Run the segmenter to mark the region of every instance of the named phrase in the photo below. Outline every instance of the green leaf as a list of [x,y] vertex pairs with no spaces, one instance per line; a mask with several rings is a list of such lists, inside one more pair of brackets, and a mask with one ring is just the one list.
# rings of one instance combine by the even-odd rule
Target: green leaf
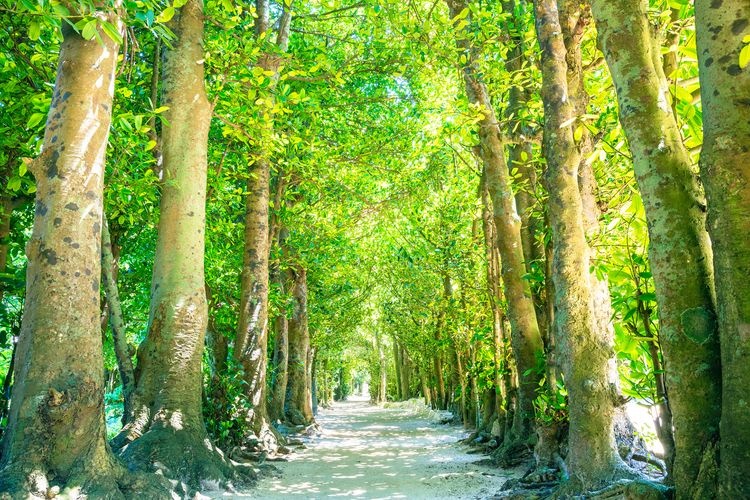
[[747,67],[750,62],[750,44],[744,46],[740,52],[739,57],[739,65],[742,70]]
[[150,140],[147,144],[145,148],[145,151],[149,151],[155,147],[157,143],[156,141],[152,140]]
[[96,34],[97,24],[97,19],[92,19],[85,24],[81,32],[82,37],[87,40],[92,40]]
[[33,128],[41,122],[45,115],[42,113],[33,113],[29,118],[26,125],[26,128],[29,129]]
[[21,186],[21,178],[17,176],[13,176],[15,177],[10,178],[7,185],[8,190],[13,191],[15,191],[14,192],[19,190]]
[[32,21],[29,26],[29,30],[28,35],[30,40],[34,41],[39,39],[40,35],[41,28],[39,22],[35,21]]
[[156,108],[154,111],[155,114],[158,114],[163,112],[169,109],[169,106],[163,106]]
[[169,6],[162,11],[156,18],[156,21],[160,23],[165,23],[171,20],[174,16],[176,12],[175,7]]
[[183,6],[187,3],[187,0],[174,0],[173,3],[173,7],[178,8],[182,7]]
[[114,41],[118,44],[122,44],[123,40],[121,34],[115,25],[107,21],[101,21],[103,31]]

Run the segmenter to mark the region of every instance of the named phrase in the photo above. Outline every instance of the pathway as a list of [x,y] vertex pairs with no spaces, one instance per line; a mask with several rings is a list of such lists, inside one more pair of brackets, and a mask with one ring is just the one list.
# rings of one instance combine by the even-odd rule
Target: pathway
[[344,497],[390,499],[404,498],[459,499],[485,498],[498,491],[513,472],[474,464],[481,456],[467,454],[465,448],[455,443],[466,434],[458,427],[434,424],[413,409],[405,408],[383,408],[369,405],[366,401],[356,400],[336,404],[332,409],[321,411],[317,419],[323,429],[322,434],[307,441],[307,448],[294,454],[288,463],[275,463],[281,471],[281,476],[276,478],[268,477],[260,481],[257,487],[247,495],[232,495],[236,498],[253,498],[272,499]]

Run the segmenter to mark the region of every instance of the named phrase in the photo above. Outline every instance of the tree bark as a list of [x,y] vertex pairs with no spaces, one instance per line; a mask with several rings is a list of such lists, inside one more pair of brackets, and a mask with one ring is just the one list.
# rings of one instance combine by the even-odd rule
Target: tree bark
[[314,419],[312,412],[308,365],[310,349],[310,341],[308,325],[307,296],[307,276],[306,269],[300,265],[295,265],[293,269],[293,283],[292,287],[293,307],[292,315],[289,320],[289,346],[288,379],[286,410],[286,419],[294,425],[310,425]]
[[122,422],[124,426],[133,419],[133,408],[132,395],[135,388],[135,380],[133,364],[127,339],[121,304],[116,279],[115,269],[116,263],[113,255],[112,242],[110,236],[107,218],[103,214],[102,233],[102,255],[101,259],[102,273],[102,280],[107,299],[109,320],[112,331],[114,349],[122,388],[123,402],[123,411]]
[[[99,319],[102,200],[105,155],[110,123],[118,45],[102,32],[101,41],[84,39],[67,24],[63,22],[57,77],[46,126],[42,153],[31,165],[37,188],[33,232],[27,246],[28,263],[25,308],[16,356],[9,422],[2,443],[0,490],[15,498],[37,496],[46,497],[52,486],[61,487],[64,495],[74,495],[76,490],[93,498],[119,498],[129,477],[112,455],[105,441],[103,357]],[[110,10],[95,12],[96,16],[120,26],[119,18]]]
[[[258,142],[260,146],[253,164],[253,169],[248,179],[245,222],[243,264],[238,328],[235,342],[234,357],[242,365],[247,397],[251,407],[247,417],[250,427],[257,437],[260,447],[273,451],[278,447],[278,439],[269,422],[266,398],[268,325],[268,281],[269,271],[268,256],[270,249],[269,234],[270,162],[270,142],[272,138],[274,124],[270,110],[275,106],[272,94],[264,99],[258,111],[265,119]],[[255,24],[256,37],[259,41],[269,31],[269,0],[256,0],[256,17]],[[278,70],[281,60],[277,54],[266,52],[261,55],[258,66],[266,72],[271,72],[271,83],[269,88],[273,90],[278,80]],[[285,4],[276,44],[280,51],[284,52],[287,46],[291,16],[291,3]]]
[[571,480],[568,487],[578,491],[594,488],[628,474],[618,454],[614,438],[613,425],[617,380],[611,331],[598,325],[593,301],[589,268],[590,250],[586,240],[581,195],[578,182],[580,159],[569,120],[576,115],[568,91],[566,53],[556,0],[534,0],[537,39],[541,50],[542,92],[545,119],[543,148],[547,164],[547,183],[549,190],[549,218],[554,249],[552,276],[555,288],[555,310],[556,336],[569,396],[569,447],[568,462]]
[[[508,306],[508,316],[511,326],[511,344],[519,377],[519,386],[517,404],[512,430],[507,437],[505,447],[509,453],[534,436],[534,401],[540,378],[538,362],[543,355],[543,345],[529,283],[524,278],[526,271],[521,233],[521,220],[518,214],[510,178],[505,160],[502,133],[490,99],[487,87],[480,79],[475,50],[471,47],[466,32],[456,32],[456,43],[459,50],[466,55],[468,63],[462,68],[466,91],[469,101],[481,108],[482,118],[479,122],[480,154],[484,164],[487,186],[492,200],[494,225],[497,232],[496,238],[501,260],[503,287]],[[456,18],[468,5],[466,0],[447,0],[452,18]]]
[[[750,412],[748,408],[748,389],[750,382],[750,244],[747,237],[750,232],[750,127],[747,121],[748,106],[750,102],[750,68],[739,68],[740,51],[747,47],[745,40],[750,24],[750,5],[744,0],[695,1],[696,27],[703,114],[703,148],[700,160],[700,168],[708,202],[708,228],[713,244],[713,259],[717,300],[718,325],[721,345],[722,392],[719,490],[718,497],[727,499],[744,497],[750,493],[750,476],[747,471],[750,460]],[[705,372],[704,377],[714,377],[715,371]],[[713,405],[711,417],[716,417]]]
[[164,65],[164,104],[170,107],[165,113],[167,124],[162,131],[163,177],[158,233],[152,281],[148,335],[139,349],[134,398],[134,418],[112,442],[131,466],[152,469],[164,468],[164,474],[185,483],[190,490],[200,488],[203,481],[210,480],[225,484],[234,474],[232,466],[208,440],[202,413],[202,359],[207,321],[207,307],[204,272],[205,214],[208,133],[212,110],[205,93],[203,61],[203,3],[199,0],[189,0],[169,23],[177,38],[172,48],[167,50]]
[[698,183],[669,102],[668,86],[661,69],[659,50],[652,42],[647,16],[647,1],[593,0],[592,6],[601,44],[617,89],[621,121],[632,151],[636,176],[645,207],[650,239],[649,256],[659,307],[660,339],[663,350],[669,403],[673,416],[675,455],[673,469],[674,483],[680,495],[712,496],[712,486],[706,483],[706,478],[699,479],[701,464],[715,462],[710,456],[717,438],[721,399],[720,358],[713,301],[711,251]]

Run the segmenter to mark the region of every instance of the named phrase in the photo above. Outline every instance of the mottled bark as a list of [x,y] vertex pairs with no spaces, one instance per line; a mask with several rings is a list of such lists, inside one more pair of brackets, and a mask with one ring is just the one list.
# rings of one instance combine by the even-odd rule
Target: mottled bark
[[[750,102],[750,67],[739,68],[740,51],[747,47],[745,38],[750,32],[750,4],[745,0],[696,0],[696,26],[702,97],[704,138],[700,166],[708,204],[708,228],[713,244],[713,256],[719,332],[721,345],[722,389],[719,496],[725,500],[750,496],[750,411],[748,407],[750,390],[750,254],[750,147],[750,126],[747,119]],[[707,372],[704,376],[714,376],[715,372]]]
[[572,489],[587,490],[604,484],[625,474],[625,467],[617,452],[613,431],[617,378],[614,362],[613,338],[608,330],[599,328],[594,309],[589,270],[590,250],[586,240],[581,195],[578,182],[580,159],[569,120],[576,114],[568,92],[566,53],[556,2],[552,0],[534,0],[537,39],[541,50],[542,94],[544,109],[544,151],[547,162],[547,185],[549,189],[549,218],[554,249],[552,276],[555,288],[555,329],[569,398],[569,447],[568,460]]
[[718,341],[713,301],[711,251],[699,186],[669,103],[668,85],[658,62],[659,47],[654,46],[647,17],[647,1],[593,0],[592,6],[601,44],[617,90],[621,122],[628,138],[633,157],[635,173],[645,207],[650,239],[649,258],[659,305],[660,340],[663,349],[668,396],[673,415],[675,450],[673,477],[678,494],[687,498],[700,491],[711,497],[710,478],[699,477],[702,465],[712,469],[710,453],[718,436],[721,391]]
[[115,354],[122,388],[123,402],[123,411],[122,422],[124,426],[132,420],[133,414],[132,394],[135,388],[134,370],[126,333],[121,304],[114,269],[116,265],[106,215],[103,215],[101,240],[102,250],[101,264],[102,268],[102,281],[108,304],[107,310],[112,333]]
[[[93,498],[119,498],[126,475],[111,453],[105,441],[103,359],[99,317],[100,257],[104,161],[110,123],[118,45],[102,32],[102,41],[84,39],[69,26],[63,22],[57,78],[46,125],[42,154],[30,165],[37,189],[33,232],[27,246],[28,263],[25,308],[16,357],[9,422],[2,443],[2,461],[0,465],[0,490],[15,498],[46,497],[52,485],[61,487],[64,495],[71,495],[77,489]],[[119,19],[113,13],[97,12],[96,16],[119,25]]]
[[[470,102],[479,106],[483,115],[479,123],[480,153],[484,166],[488,190],[492,200],[494,224],[497,233],[496,238],[500,256],[503,287],[508,306],[508,316],[511,326],[511,344],[519,377],[517,405],[512,430],[505,442],[509,450],[534,436],[534,401],[541,376],[536,366],[543,355],[543,346],[529,283],[524,277],[526,272],[521,234],[521,220],[518,214],[508,169],[505,161],[503,135],[493,108],[486,85],[481,81],[475,51],[470,45],[465,32],[456,32],[456,46],[467,58],[467,63],[462,69],[467,96]],[[455,18],[468,6],[466,0],[446,0],[450,8],[451,16]]]
[[163,84],[166,122],[162,132],[163,176],[158,232],[152,280],[148,335],[139,348],[134,398],[134,418],[112,442],[131,466],[149,470],[164,469],[164,474],[185,484],[188,490],[199,489],[203,481],[208,480],[224,483],[234,475],[231,465],[208,439],[202,415],[202,359],[207,321],[207,307],[204,272],[205,212],[208,132],[211,118],[211,107],[205,95],[203,61],[203,3],[199,0],[189,0],[169,23],[177,38],[165,55]]
[[300,265],[295,265],[293,269],[293,283],[292,287],[293,311],[288,323],[289,345],[288,378],[286,409],[285,413],[287,420],[295,425],[308,425],[313,422],[312,406],[308,366],[310,350],[310,339],[308,325],[307,296],[307,274],[305,268]]

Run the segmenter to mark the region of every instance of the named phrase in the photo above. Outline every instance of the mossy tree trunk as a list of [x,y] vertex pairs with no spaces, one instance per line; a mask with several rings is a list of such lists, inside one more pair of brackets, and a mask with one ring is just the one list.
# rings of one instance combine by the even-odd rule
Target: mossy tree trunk
[[208,133],[212,111],[204,90],[203,47],[203,3],[199,0],[189,0],[169,23],[177,38],[172,48],[166,51],[163,86],[166,122],[162,132],[163,176],[159,224],[152,281],[148,336],[139,348],[134,397],[134,418],[112,442],[132,468],[163,469],[164,475],[184,483],[188,490],[199,489],[206,480],[225,482],[233,476],[233,469],[220,452],[209,443],[203,419],[201,404],[204,337],[207,325],[207,307],[204,272],[205,213]]
[[[750,33],[750,4],[744,0],[696,0],[696,27],[703,113],[704,136],[700,167],[708,203],[708,228],[713,244],[713,256],[719,332],[721,345],[722,390],[719,497],[726,499],[742,498],[750,494],[750,313],[750,190],[750,125],[747,120],[750,101],[750,67],[740,68],[740,53],[747,45],[744,38]],[[704,375],[715,376],[713,371]]]
[[292,270],[293,278],[292,292],[293,302],[293,310],[289,322],[289,346],[288,379],[286,409],[286,419],[294,425],[310,425],[313,421],[312,405],[308,366],[310,350],[310,341],[308,323],[307,296],[307,274],[305,268],[296,264]]
[[574,140],[570,120],[576,113],[568,93],[566,50],[555,0],[534,0],[537,39],[541,50],[542,92],[545,119],[543,148],[547,164],[547,184],[549,191],[549,219],[555,251],[552,266],[554,294],[556,337],[569,397],[569,443],[568,464],[572,482],[568,485],[578,491],[601,486],[625,474],[625,467],[617,452],[613,429],[617,380],[611,331],[599,327],[594,309],[589,268],[590,252],[586,239],[581,196],[578,180],[580,156]]
[[[492,201],[494,226],[497,233],[496,238],[500,256],[503,287],[508,306],[508,316],[511,326],[511,344],[519,377],[517,407],[514,416],[512,432],[507,435],[505,446],[509,452],[534,436],[534,401],[540,377],[537,365],[543,354],[543,345],[529,283],[524,277],[526,271],[521,233],[522,223],[518,214],[510,177],[506,163],[502,131],[490,100],[488,89],[480,79],[476,51],[470,44],[467,32],[463,29],[455,33],[457,50],[465,56],[467,61],[462,70],[468,100],[480,108],[482,117],[479,123],[480,155],[484,165],[487,186]],[[451,16],[455,20],[468,6],[467,0],[447,0]]]
[[[0,490],[14,498],[47,497],[52,486],[62,488],[63,494],[74,495],[77,490],[93,498],[119,498],[127,476],[107,446],[104,413],[103,356],[99,315],[100,311],[101,235],[104,163],[110,123],[118,45],[102,32],[101,41],[84,39],[64,22],[56,82],[46,125],[42,153],[31,165],[37,188],[33,231],[27,246],[28,265],[25,307],[16,357],[12,395],[8,426],[3,436],[0,469]],[[95,15],[116,25],[121,24],[116,15],[108,11],[98,11]]]
[[648,4],[644,1],[610,0],[592,0],[592,11],[597,24],[600,42],[617,90],[621,121],[632,151],[636,177],[644,203],[650,237],[649,258],[659,305],[660,340],[663,350],[669,403],[673,416],[675,451],[673,478],[679,495],[713,496],[711,479],[699,474],[703,463],[710,470],[712,449],[717,438],[721,398],[720,359],[713,300],[711,251],[699,186],[669,103],[668,85],[661,69],[660,47],[654,46],[647,17]]

